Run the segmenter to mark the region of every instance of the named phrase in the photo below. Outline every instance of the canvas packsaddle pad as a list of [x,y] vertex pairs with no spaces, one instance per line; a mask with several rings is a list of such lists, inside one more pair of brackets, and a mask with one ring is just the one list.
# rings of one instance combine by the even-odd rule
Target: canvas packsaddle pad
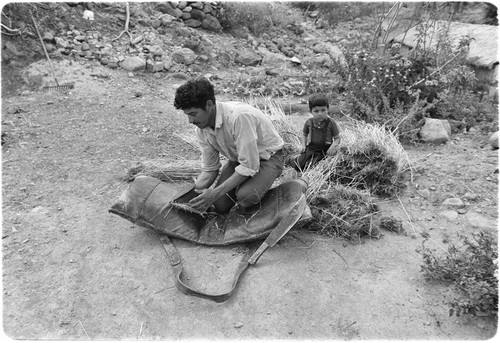
[[200,244],[211,246],[223,246],[231,244],[249,242],[265,238],[278,226],[282,227],[284,223],[291,227],[299,220],[306,207],[305,194],[307,187],[307,182],[301,179],[289,181],[269,190],[259,204],[246,210],[244,214],[239,213],[233,208],[228,214],[214,214],[202,215],[188,211],[174,204],[186,204],[199,194],[194,191],[194,185],[188,185],[177,193],[173,193],[170,185],[155,178],[147,176],[139,176],[133,181],[108,211],[139,225],[152,229],[160,234],[160,239],[165,249],[169,255],[176,274],[176,285],[183,293],[207,298],[217,301],[225,301],[232,293],[240,276],[249,264],[249,259],[253,253],[249,251],[242,259],[239,266],[230,292],[216,295],[203,293],[190,288],[182,278],[182,266],[180,256],[168,237],[178,238]]

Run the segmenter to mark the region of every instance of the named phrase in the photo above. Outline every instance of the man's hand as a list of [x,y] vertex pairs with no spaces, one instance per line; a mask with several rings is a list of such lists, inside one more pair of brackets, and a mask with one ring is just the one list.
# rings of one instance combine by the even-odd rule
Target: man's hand
[[202,190],[195,190],[198,194],[201,194],[189,201],[189,203],[192,207],[201,212],[203,212],[207,210],[220,196],[219,191],[216,189],[206,189]]

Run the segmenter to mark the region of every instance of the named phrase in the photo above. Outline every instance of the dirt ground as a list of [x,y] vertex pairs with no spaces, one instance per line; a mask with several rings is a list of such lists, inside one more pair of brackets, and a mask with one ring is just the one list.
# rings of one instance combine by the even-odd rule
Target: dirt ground
[[[241,280],[236,292],[228,301],[221,303],[184,295],[175,288],[172,268],[156,234],[107,212],[110,206],[127,186],[121,179],[136,162],[164,157],[170,159],[197,159],[198,152],[173,135],[191,129],[184,116],[173,108],[174,85],[182,82],[162,75],[140,74],[131,77],[125,72],[75,62],[55,65],[56,69],[67,78],[61,81],[76,81],[72,91],[33,91],[20,96],[4,96],[2,100],[2,162],[3,332],[9,339],[38,340],[138,340],[215,339],[456,340],[484,340],[496,336],[497,322],[488,318],[463,316],[449,317],[446,303],[456,295],[452,287],[425,281],[420,270],[423,258],[415,251],[426,240],[429,246],[441,249],[459,233],[497,229],[498,154],[487,145],[484,137],[478,133],[457,134],[449,144],[437,146],[422,145],[407,147],[413,167],[413,182],[399,199],[379,200],[383,212],[403,220],[406,235],[386,232],[382,238],[356,244],[294,230],[277,245],[266,252],[255,266],[249,268]],[[231,270],[243,247],[209,248],[175,240],[190,278],[206,290],[227,288],[232,278]],[[448,197],[463,197],[467,193],[476,194],[466,205],[467,213],[451,218],[439,204]],[[182,184],[172,184],[173,192]]]

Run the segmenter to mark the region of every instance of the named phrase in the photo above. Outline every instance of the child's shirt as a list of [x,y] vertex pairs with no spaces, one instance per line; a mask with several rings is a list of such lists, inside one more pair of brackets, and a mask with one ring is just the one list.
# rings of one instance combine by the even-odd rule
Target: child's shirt
[[333,144],[333,140],[339,136],[339,129],[337,125],[334,120],[328,117],[319,120],[314,118],[310,118],[306,121],[304,125],[303,132],[304,136],[307,136],[307,145],[311,144],[316,146],[329,145]]

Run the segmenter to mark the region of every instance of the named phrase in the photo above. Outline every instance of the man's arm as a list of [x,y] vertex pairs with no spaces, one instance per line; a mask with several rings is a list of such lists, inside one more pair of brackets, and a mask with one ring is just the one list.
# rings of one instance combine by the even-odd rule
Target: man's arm
[[200,173],[195,181],[195,188],[196,190],[200,190],[208,188],[213,184],[216,179],[218,175],[218,170],[213,170],[215,171],[203,171]]
[[202,190],[200,195],[190,201],[189,204],[194,208],[200,211],[204,211],[208,209],[215,201],[228,192],[233,189],[234,189],[246,180],[248,179],[248,176],[244,176],[239,174],[235,172],[226,180],[223,183],[212,189],[206,189]]

